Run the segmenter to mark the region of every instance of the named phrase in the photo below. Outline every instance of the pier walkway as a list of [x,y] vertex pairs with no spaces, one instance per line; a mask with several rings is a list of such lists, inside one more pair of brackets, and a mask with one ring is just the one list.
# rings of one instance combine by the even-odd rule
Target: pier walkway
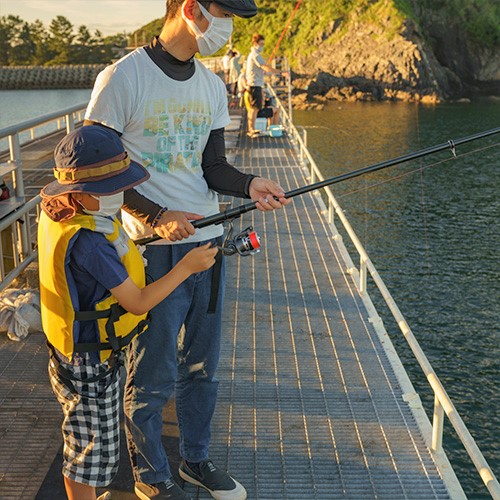
[[[285,210],[265,215],[254,210],[235,222],[235,232],[252,224],[261,238],[262,251],[252,257],[228,256],[228,264],[222,351],[219,369],[219,399],[213,426],[211,457],[220,467],[226,467],[247,488],[249,500],[314,499],[433,499],[466,498],[443,452],[431,454],[428,441],[431,433],[429,422],[368,296],[358,293],[342,241],[333,225],[328,223],[323,202],[317,192],[298,197]],[[61,461],[60,410],[50,390],[46,372],[47,356],[42,333],[17,343],[0,336],[0,499],[65,499],[60,471]],[[288,136],[250,139],[240,133],[240,117],[235,115],[227,133],[229,160],[242,170],[278,180],[286,192],[310,182]],[[115,500],[135,498],[124,440],[119,474],[110,488]],[[175,414],[169,406],[164,413],[164,443],[171,455],[173,468],[179,460]],[[185,484],[185,489],[196,499],[210,498],[207,493]],[[240,201],[231,199],[233,206]]]

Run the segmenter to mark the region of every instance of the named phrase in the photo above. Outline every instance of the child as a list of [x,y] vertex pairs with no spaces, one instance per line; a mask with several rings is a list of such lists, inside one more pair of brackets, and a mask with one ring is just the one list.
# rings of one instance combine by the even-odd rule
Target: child
[[[218,248],[211,248],[209,244],[192,249],[167,275],[146,286],[143,259],[115,216],[123,203],[123,191],[144,181],[150,176],[143,167],[129,159],[117,134],[101,126],[86,126],[69,134],[56,146],[54,175],[57,179],[42,189],[42,212],[38,228],[40,283],[42,322],[50,351],[49,374],[52,387],[63,409],[64,417],[62,427],[64,446],[63,476],[69,500],[96,500],[96,488],[108,485],[117,471],[119,455],[119,370],[122,350],[134,337],[147,329],[147,313],[192,274],[208,270],[214,263]],[[107,499],[111,496],[107,491],[98,499]]]

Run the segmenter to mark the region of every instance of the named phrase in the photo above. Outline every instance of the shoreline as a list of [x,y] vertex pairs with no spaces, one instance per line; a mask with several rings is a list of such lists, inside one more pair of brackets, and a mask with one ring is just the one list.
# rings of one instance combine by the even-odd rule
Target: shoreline
[[[292,101],[293,108],[300,110],[321,110],[329,102],[413,102],[428,105],[434,105],[439,103],[468,102],[477,97],[482,97],[500,101],[500,82],[476,82],[469,84],[465,90],[459,94],[445,98],[437,92],[418,92],[414,87],[394,86],[382,81],[369,81],[357,78],[338,78],[328,73],[320,72],[309,74],[295,74]],[[108,65],[102,64],[84,65],[38,66],[0,66],[0,90],[48,90],[71,89],[92,89],[97,75]]]

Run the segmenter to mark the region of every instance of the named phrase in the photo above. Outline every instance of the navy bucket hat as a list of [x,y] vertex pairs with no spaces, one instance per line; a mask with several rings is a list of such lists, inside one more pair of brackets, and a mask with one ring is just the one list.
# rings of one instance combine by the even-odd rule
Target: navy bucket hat
[[65,136],[56,147],[54,152],[55,166],[53,170],[56,180],[43,187],[41,194],[46,197],[51,197],[74,192],[81,192],[98,195],[111,195],[133,187],[147,180],[150,176],[146,169],[129,158],[118,135],[113,131],[104,127],[91,125],[79,128]]
[[257,13],[257,7],[254,0],[212,0],[217,4],[226,10],[240,17],[247,18],[254,17]]

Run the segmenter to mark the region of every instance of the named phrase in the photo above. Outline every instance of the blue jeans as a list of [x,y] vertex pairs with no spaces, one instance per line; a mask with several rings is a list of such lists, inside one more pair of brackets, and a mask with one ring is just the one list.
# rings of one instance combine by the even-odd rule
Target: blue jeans
[[[166,453],[162,443],[162,409],[174,392],[180,436],[180,455],[191,463],[207,460],[210,437],[210,426],[216,403],[218,382],[215,377],[220,351],[221,325],[221,315],[224,292],[225,264],[223,259],[216,312],[208,314],[214,267],[204,272],[192,275],[151,311],[151,322],[149,328],[132,343],[129,350],[124,406],[128,447],[135,480],[151,484],[165,481],[172,477]],[[167,273],[189,250],[204,243],[173,245],[149,245],[144,255],[148,262],[146,274],[155,281]],[[185,332],[184,337],[177,336],[184,324]]]

